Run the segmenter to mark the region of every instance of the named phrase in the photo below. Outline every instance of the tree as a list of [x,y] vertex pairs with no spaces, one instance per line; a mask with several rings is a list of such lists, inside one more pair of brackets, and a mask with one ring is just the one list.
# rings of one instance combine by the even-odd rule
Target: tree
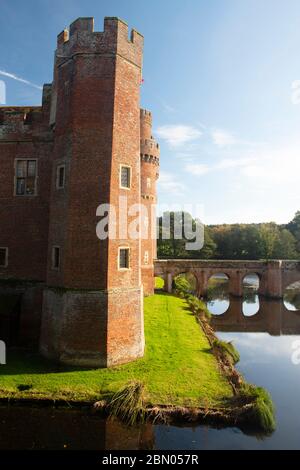
[[274,248],[273,259],[297,259],[299,255],[296,248],[297,242],[295,237],[287,229],[283,229],[280,231],[279,238],[276,242]]
[[290,231],[295,238],[296,240],[296,247],[298,252],[298,256],[299,258],[300,250],[300,211],[297,211],[294,218],[286,227],[286,229]]

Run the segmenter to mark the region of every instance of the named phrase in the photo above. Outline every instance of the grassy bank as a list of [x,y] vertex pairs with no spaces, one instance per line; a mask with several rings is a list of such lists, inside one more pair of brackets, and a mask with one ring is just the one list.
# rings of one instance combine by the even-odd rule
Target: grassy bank
[[212,353],[208,339],[188,309],[185,300],[161,293],[145,299],[145,324],[146,346],[145,357],[131,364],[109,369],[90,370],[56,365],[33,354],[9,352],[6,366],[0,366],[0,397],[60,399],[82,401],[97,401],[109,398],[132,381],[138,381],[144,383],[146,402],[152,404],[205,407],[206,408],[224,406],[232,396],[232,389],[220,370],[216,358]]

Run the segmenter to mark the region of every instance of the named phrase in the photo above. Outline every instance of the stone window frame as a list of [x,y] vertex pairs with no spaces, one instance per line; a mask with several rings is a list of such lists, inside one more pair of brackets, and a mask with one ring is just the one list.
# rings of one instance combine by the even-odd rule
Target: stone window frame
[[[61,263],[61,246],[57,245],[53,245],[52,247],[51,260],[51,269],[56,271],[60,271]],[[58,250],[59,257],[58,260],[59,261],[57,267],[56,264],[56,250]]]
[[5,252],[5,263],[4,265],[0,265],[0,268],[7,268],[8,266],[8,259],[9,251],[8,247],[2,247],[1,245],[0,250],[4,250]]
[[[127,191],[131,190],[132,184],[132,168],[130,165],[124,164],[120,164],[119,173],[119,183],[120,189],[127,190]],[[129,169],[129,186],[123,186],[122,183],[122,169],[124,168]]]
[[[14,160],[14,196],[19,198],[28,197],[34,197],[38,196],[38,176],[39,178],[38,169],[38,160],[37,158],[23,157],[16,157]],[[17,165],[19,161],[24,161],[28,162],[31,161],[35,161],[36,165],[35,167],[36,171],[35,178],[34,190],[34,194],[17,194],[17,182],[18,178],[17,173]]]
[[[66,165],[65,163],[61,163],[56,166],[56,189],[59,190],[64,189],[66,184]],[[63,169],[64,169],[64,173],[63,184],[62,186],[59,185],[60,177],[60,170]]]
[[[118,249],[118,271],[130,271],[131,269],[131,250],[129,246],[120,246]],[[120,264],[120,256],[121,250],[126,250],[128,253],[128,266],[126,267],[121,267]]]

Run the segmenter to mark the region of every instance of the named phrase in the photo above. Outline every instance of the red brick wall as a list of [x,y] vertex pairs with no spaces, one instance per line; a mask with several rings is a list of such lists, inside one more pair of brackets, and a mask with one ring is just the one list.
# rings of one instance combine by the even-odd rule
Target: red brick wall
[[[53,137],[48,125],[49,115],[49,88],[45,86],[43,108],[0,108],[0,160],[0,247],[8,247],[9,251],[8,268],[0,268],[0,279],[8,277],[39,280],[45,280],[48,236],[48,226],[49,192],[51,167],[52,145]],[[15,196],[15,158],[37,159],[38,170],[37,189],[37,196]],[[32,113],[32,124],[24,124],[24,115]]]
[[[45,88],[42,108],[22,108],[0,111],[0,223],[0,246],[9,246],[9,266],[0,270],[0,278],[9,276],[18,278],[46,280],[48,286],[62,289],[47,289],[44,294],[41,342],[41,349],[45,355],[67,362],[98,365],[123,363],[142,355],[144,347],[143,304],[142,275],[146,293],[153,293],[153,262],[157,244],[152,240],[131,239],[128,235],[119,235],[119,196],[126,197],[128,207],[143,201],[150,208],[156,199],[156,184],[159,148],[151,136],[152,119],[150,112],[140,114],[140,91],[143,48],[143,37],[134,30],[128,38],[128,26],[118,18],[105,18],[104,32],[94,32],[92,18],[79,18],[70,27],[70,32],[64,31],[58,36],[53,85]],[[14,160],[18,157],[38,158],[38,195],[33,197],[14,197]],[[100,241],[96,235],[96,227],[99,220],[95,213],[99,205],[111,203],[116,210],[116,239]],[[131,167],[131,190],[120,188],[120,164]],[[128,247],[130,251],[130,266],[128,270],[119,270],[118,255],[120,247]],[[66,167],[65,188],[56,189],[57,166],[62,164]],[[52,246],[61,247],[61,265],[56,271],[52,265]],[[26,112],[31,112],[32,124],[24,125],[23,118]],[[149,251],[149,263],[143,265],[144,250]],[[151,178],[151,190],[145,186],[147,177]],[[133,213],[128,220],[129,225],[138,217]]]

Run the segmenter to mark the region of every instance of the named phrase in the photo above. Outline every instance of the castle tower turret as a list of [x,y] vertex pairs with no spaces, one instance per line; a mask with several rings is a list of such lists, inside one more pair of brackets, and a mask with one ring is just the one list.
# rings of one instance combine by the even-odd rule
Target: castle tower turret
[[[70,27],[69,31],[63,31],[58,37],[54,75],[51,115],[51,124],[55,130],[55,137],[50,205],[50,219],[47,281],[48,287],[44,295],[44,308],[42,326],[41,349],[44,355],[71,364],[91,366],[108,366],[128,362],[142,356],[144,351],[143,312],[141,273],[141,240],[130,239],[126,233],[119,236],[119,196],[127,197],[128,206],[138,203],[141,198],[140,179],[140,90],[143,49],[143,37],[133,29],[129,40],[127,24],[117,18],[105,18],[104,32],[94,32],[94,18],[78,18]],[[97,207],[102,204],[110,204],[116,212],[116,237],[100,240],[96,235],[96,227],[99,220],[96,216]]]
[[157,256],[156,249],[156,213],[155,209],[157,196],[156,195],[156,182],[159,176],[159,160],[160,150],[158,145],[152,135],[152,115],[149,111],[141,109],[140,113],[141,131],[141,202],[145,207],[148,215],[144,222],[147,227],[148,236],[142,239],[141,246],[142,246],[141,263],[142,280],[144,288],[146,294],[153,294],[154,290],[154,260]]

